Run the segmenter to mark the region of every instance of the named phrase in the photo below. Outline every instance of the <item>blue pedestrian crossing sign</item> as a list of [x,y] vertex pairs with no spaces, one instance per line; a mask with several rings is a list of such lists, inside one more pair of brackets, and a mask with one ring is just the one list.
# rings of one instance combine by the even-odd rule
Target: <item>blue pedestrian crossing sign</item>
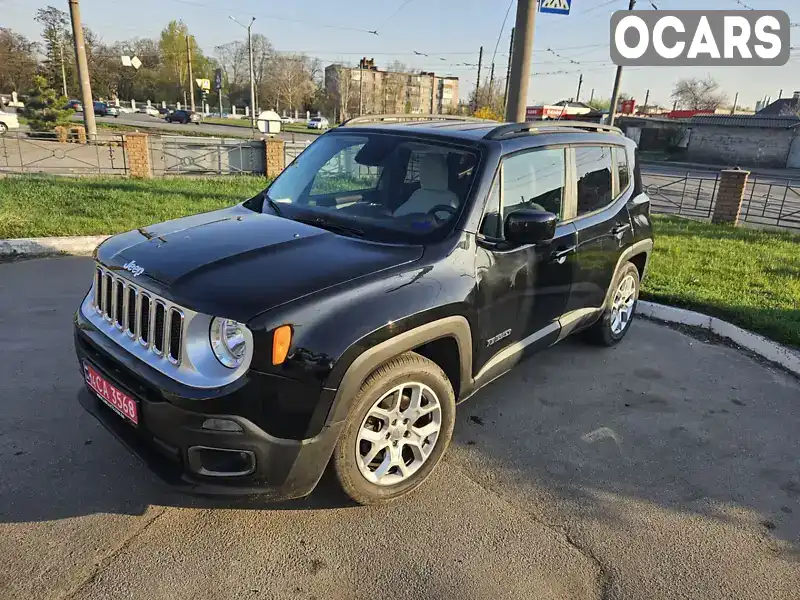
[[562,14],[569,15],[572,0],[539,0],[539,12],[543,13]]

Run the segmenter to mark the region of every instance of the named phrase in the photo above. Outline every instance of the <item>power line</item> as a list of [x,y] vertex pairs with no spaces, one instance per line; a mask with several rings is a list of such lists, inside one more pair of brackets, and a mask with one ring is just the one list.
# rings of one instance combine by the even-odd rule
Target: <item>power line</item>
[[498,35],[496,43],[492,57],[491,63],[494,64],[500,42],[507,20],[510,10],[516,0],[511,0],[506,11],[501,27],[501,29]]
[[414,0],[405,0],[398,8],[377,27],[375,31],[379,31],[392,19],[406,7],[409,3]]

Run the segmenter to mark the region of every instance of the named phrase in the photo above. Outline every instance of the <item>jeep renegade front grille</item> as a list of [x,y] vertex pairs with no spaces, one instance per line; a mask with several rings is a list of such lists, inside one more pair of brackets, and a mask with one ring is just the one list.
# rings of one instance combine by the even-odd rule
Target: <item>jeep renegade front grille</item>
[[134,339],[157,356],[164,357],[174,364],[180,364],[182,356],[182,344],[184,333],[184,314],[180,308],[136,285],[127,279],[113,273],[105,267],[97,266],[94,280],[93,305],[96,311],[127,336]]

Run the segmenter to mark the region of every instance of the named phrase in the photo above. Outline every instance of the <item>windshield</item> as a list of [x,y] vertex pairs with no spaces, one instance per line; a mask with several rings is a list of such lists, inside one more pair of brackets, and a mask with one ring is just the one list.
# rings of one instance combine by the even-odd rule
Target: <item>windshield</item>
[[473,181],[478,161],[477,152],[438,143],[418,140],[395,135],[365,133],[360,135],[328,133],[316,141],[282,172],[265,193],[274,206],[264,202],[263,212],[275,212],[273,207],[277,205],[282,216],[299,220],[323,221],[359,230],[363,237],[389,241],[416,241],[441,232],[452,225],[465,202]]

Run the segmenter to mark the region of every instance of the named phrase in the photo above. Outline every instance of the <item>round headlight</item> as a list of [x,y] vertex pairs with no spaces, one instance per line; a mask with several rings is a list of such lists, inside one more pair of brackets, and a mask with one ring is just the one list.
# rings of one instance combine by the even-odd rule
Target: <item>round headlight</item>
[[215,318],[211,321],[210,332],[210,343],[214,354],[221,364],[229,368],[238,368],[244,360],[247,348],[247,338],[245,334],[245,325],[231,319]]

